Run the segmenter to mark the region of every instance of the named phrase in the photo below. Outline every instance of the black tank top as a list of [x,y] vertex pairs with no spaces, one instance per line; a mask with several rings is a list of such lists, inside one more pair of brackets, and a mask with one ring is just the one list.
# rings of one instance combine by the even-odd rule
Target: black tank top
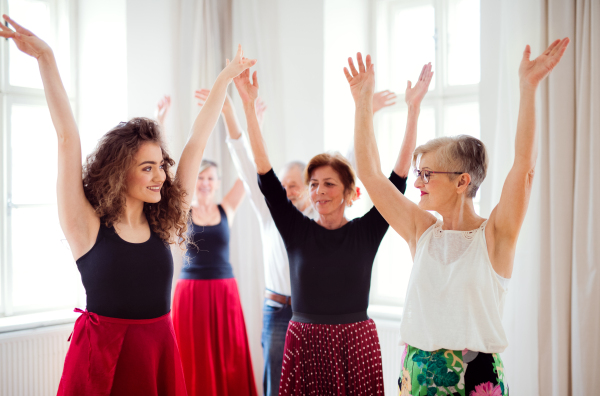
[[188,245],[180,278],[197,280],[234,278],[233,273],[229,258],[229,249],[230,233],[226,213],[219,204],[218,208],[221,216],[221,220],[219,224],[212,226],[200,226],[192,223],[193,240],[197,247]]
[[152,231],[148,241],[141,243],[129,243],[120,238],[113,227],[108,228],[101,223],[95,246],[76,261],[87,296],[87,310],[102,316],[126,319],[150,319],[162,316],[170,312],[171,289],[173,273],[173,260],[169,246]]

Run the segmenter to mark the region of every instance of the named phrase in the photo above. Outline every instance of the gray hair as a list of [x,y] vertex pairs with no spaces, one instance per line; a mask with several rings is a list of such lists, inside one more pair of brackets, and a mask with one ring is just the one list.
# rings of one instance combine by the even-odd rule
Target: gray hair
[[213,167],[217,170],[217,174],[220,179],[220,176],[218,172],[219,168],[217,163],[213,161],[205,159],[204,158],[201,162],[199,173],[199,174],[212,167]]
[[284,165],[279,174],[282,176],[289,171],[293,169],[298,169],[302,175],[306,167],[306,163],[305,163],[301,161],[290,161]]
[[[469,135],[458,135],[456,136],[435,138],[416,148],[413,154],[413,166],[417,167],[417,160],[424,154],[431,152],[435,152],[436,165],[441,167],[440,171],[462,172],[470,175],[471,179],[471,183],[466,192],[468,198],[474,198],[487,173],[488,159],[486,148],[482,141]],[[458,175],[449,174],[450,180],[454,180]]]

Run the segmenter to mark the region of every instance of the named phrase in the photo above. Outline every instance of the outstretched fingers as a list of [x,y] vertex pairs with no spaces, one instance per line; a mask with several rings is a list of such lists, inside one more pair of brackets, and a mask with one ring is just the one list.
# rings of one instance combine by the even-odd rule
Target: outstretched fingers
[[345,66],[343,70],[348,82],[351,82],[353,77],[352,76],[346,67]]
[[357,76],[359,73],[355,66],[354,65],[353,59],[350,57],[349,56],[348,61],[351,73],[353,77]]
[[362,55],[359,51],[357,54],[357,60],[359,67],[359,69],[360,73],[364,73],[366,71],[364,61],[363,63]]
[[531,53],[531,49],[530,45],[526,45],[525,49],[523,53],[523,60],[525,60],[529,61],[530,59]]
[[543,55],[550,55],[553,50],[558,46],[561,41],[559,38],[552,43],[550,45],[543,53]]
[[18,33],[26,35],[33,35],[33,33],[27,29],[26,29],[13,20],[7,15],[3,15],[3,17],[9,24],[13,26]]
[[563,55],[567,48],[570,41],[571,40],[567,37],[559,41],[559,42],[560,43],[555,46],[554,47],[550,53],[550,56],[555,57],[562,58]]

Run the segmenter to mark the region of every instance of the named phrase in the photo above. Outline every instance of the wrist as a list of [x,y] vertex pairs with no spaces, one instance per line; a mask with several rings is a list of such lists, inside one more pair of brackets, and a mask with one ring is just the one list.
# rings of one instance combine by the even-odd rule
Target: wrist
[[54,55],[52,50],[49,46],[48,49],[45,50],[41,52],[39,56],[37,58],[38,62],[43,62],[54,61]]
[[537,90],[538,85],[536,84],[532,84],[525,81],[520,81],[520,91],[522,94],[525,93],[535,93]]
[[420,112],[420,103],[418,104],[414,104],[410,103],[412,104],[407,104],[408,108],[408,112],[412,114],[419,114]]
[[255,112],[255,105],[254,101],[249,101],[247,102],[243,102],[243,107],[245,112],[246,112],[250,111]]

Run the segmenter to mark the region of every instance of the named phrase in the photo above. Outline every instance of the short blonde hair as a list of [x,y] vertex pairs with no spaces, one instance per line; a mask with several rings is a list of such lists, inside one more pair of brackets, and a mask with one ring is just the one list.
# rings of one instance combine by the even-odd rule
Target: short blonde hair
[[316,169],[325,166],[330,166],[337,172],[344,187],[345,194],[350,194],[350,200],[353,200],[356,196],[356,175],[349,161],[337,151],[332,153],[325,153],[319,154],[312,158],[307,165],[304,171],[305,184],[309,185],[312,174]]
[[[488,159],[486,148],[482,141],[469,135],[456,135],[458,136],[436,138],[429,141],[427,143],[416,148],[413,154],[413,166],[417,167],[417,162],[420,156],[427,153],[435,152],[436,166],[439,166],[441,171],[461,172],[470,174],[471,179],[471,183],[466,192],[468,197],[474,198],[487,173]],[[458,175],[449,174],[450,180],[454,180]]]

